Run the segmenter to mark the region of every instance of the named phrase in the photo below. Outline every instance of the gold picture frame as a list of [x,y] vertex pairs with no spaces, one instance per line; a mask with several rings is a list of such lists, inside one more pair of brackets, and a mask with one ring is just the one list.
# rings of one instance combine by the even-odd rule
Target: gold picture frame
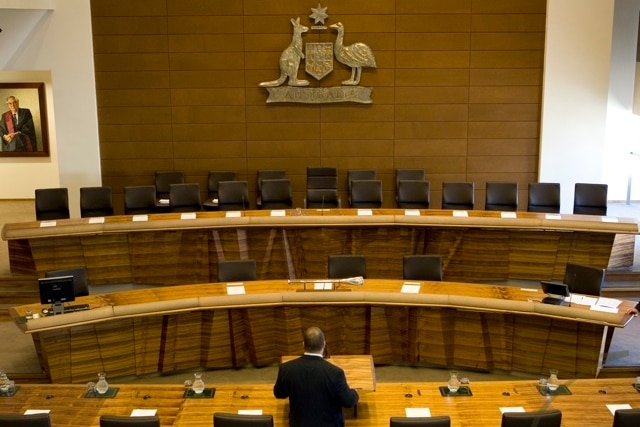
[[[49,157],[49,140],[46,96],[44,82],[29,82],[27,83],[0,83],[0,102],[2,106],[0,110],[0,149],[0,157]],[[30,113],[20,113],[18,124],[11,124],[11,117],[8,102],[9,97],[17,98],[19,108]],[[13,142],[13,136],[20,135]],[[32,125],[28,126],[31,119]]]

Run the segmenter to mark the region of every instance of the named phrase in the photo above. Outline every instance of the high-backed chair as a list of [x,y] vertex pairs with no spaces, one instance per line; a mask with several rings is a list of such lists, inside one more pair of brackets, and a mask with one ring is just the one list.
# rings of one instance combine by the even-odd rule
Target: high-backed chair
[[400,168],[395,170],[395,189],[396,201],[398,200],[399,188],[399,182],[403,180],[420,181],[426,181],[426,174],[424,169],[414,169]]
[[607,213],[607,198],[608,184],[580,183],[576,183],[575,186],[573,214],[579,214],[596,215],[605,216]]
[[260,209],[262,202],[261,198],[262,182],[267,179],[283,179],[287,178],[286,171],[284,170],[257,170],[257,191],[256,208]]
[[304,208],[340,208],[340,199],[337,187],[338,181],[338,173],[336,167],[307,167],[307,174],[306,195],[304,199]]
[[559,183],[529,183],[528,188],[528,202],[527,211],[530,212],[553,213],[560,213],[560,200],[561,192]]
[[48,271],[44,273],[46,278],[54,277],[73,276],[74,294],[76,297],[89,295],[89,291],[86,268],[82,267],[78,267],[76,268]]
[[168,203],[159,203],[160,200],[169,200],[170,184],[180,184],[184,183],[184,173],[181,171],[173,171],[155,171],[155,177],[156,199],[160,205],[168,205]]
[[248,181],[220,181],[218,185],[218,209],[222,211],[237,210],[245,210],[250,208],[250,204],[248,192]]
[[517,211],[518,205],[518,182],[487,182],[486,185],[485,210],[490,211]]
[[361,276],[366,279],[366,259],[364,255],[329,255],[328,260],[328,278],[339,279]]
[[213,427],[273,427],[273,416],[268,414],[258,415],[244,415],[233,413],[225,413],[217,412],[213,414]]
[[562,415],[560,410],[553,409],[530,412],[504,412],[502,415],[501,427],[560,427],[561,423]]
[[26,415],[22,414],[0,414],[0,426],[5,427],[51,427],[50,413],[39,413],[37,414],[30,414]]
[[35,203],[36,219],[39,221],[66,219],[70,218],[68,192],[68,188],[49,188],[45,189],[35,189]]
[[614,412],[614,418],[612,427],[636,427],[640,426],[640,408],[635,408],[631,409],[619,409]]
[[208,194],[207,199],[202,203],[204,210],[211,211],[218,209],[218,185],[220,181],[233,181],[237,180],[237,175],[235,171],[209,171],[208,176]]
[[100,427],[160,427],[160,421],[158,416],[125,416],[103,415],[100,418]]
[[415,280],[438,281],[442,281],[442,257],[439,255],[425,254],[427,255],[405,255],[403,258],[403,279],[408,280]]
[[380,180],[353,180],[351,183],[351,190],[350,207],[355,208],[381,208],[383,200],[382,189],[382,184]]
[[260,209],[288,209],[292,207],[292,188],[290,179],[283,178],[285,179],[265,179],[262,181],[260,198],[261,198],[261,202]]
[[347,171],[347,186],[348,204],[351,205],[352,187],[352,182],[355,180],[377,180],[377,172],[373,169],[354,169]]
[[256,261],[252,259],[250,260],[227,260],[218,262],[217,282],[223,282],[248,281],[255,281],[257,277]]
[[155,186],[150,185],[148,186],[129,186],[124,188],[124,211],[126,215],[134,215],[149,214],[157,212],[156,197],[156,191]]
[[605,269],[598,267],[567,262],[563,283],[567,284],[571,293],[578,293],[587,295],[600,296],[605,274]]
[[112,197],[112,187],[82,187],[80,190],[80,203],[81,217],[97,217],[112,216],[114,213]]
[[443,182],[442,187],[442,209],[465,210],[473,210],[474,206],[474,183],[470,182]]
[[196,212],[202,209],[200,193],[200,188],[198,183],[186,183],[184,184],[171,184],[169,196],[170,204],[170,212]]
[[450,427],[451,421],[449,416],[439,416],[435,417],[390,417],[390,427]]
[[398,182],[397,193],[397,204],[398,208],[411,209],[428,209],[430,205],[430,185],[429,181],[419,180],[402,180]]

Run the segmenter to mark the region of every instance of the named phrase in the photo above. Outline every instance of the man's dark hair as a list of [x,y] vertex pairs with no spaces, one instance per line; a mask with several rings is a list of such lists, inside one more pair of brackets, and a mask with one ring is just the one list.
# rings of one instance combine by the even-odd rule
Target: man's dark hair
[[309,327],[304,333],[304,349],[306,352],[319,353],[322,351],[325,343],[325,339],[323,331],[317,327]]

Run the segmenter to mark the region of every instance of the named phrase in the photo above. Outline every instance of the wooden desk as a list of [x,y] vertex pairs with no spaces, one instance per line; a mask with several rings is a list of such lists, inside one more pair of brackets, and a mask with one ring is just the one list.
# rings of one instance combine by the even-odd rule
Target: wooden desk
[[[632,387],[633,379],[561,380],[573,394],[565,396],[544,397],[538,392],[535,381],[503,381],[471,382],[472,397],[441,397],[438,387],[445,384],[447,373],[443,371],[443,382],[379,383],[376,392],[361,391],[357,419],[350,410],[345,410],[346,425],[352,427],[388,427],[390,416],[404,416],[406,407],[429,408],[433,416],[450,415],[452,427],[500,427],[501,414],[499,408],[521,406],[527,411],[555,408],[562,410],[562,427],[596,427],[611,426],[613,417],[605,404],[629,404],[635,408],[640,408],[640,394]],[[17,394],[10,398],[0,398],[0,413],[22,413],[28,409],[50,409],[53,427],[98,427],[100,415],[129,415],[135,408],[156,409],[163,426],[190,427],[211,425],[213,412],[236,412],[241,409],[260,409],[266,414],[273,414],[275,427],[287,427],[288,401],[273,398],[273,384],[237,385],[217,385],[207,384],[217,389],[214,399],[183,399],[183,385],[110,385],[120,390],[114,399],[83,398],[86,387],[78,385],[21,385]]]
[[197,212],[197,219],[181,219],[180,213],[150,214],[147,221],[132,221],[132,216],[106,217],[103,223],[93,223],[89,218],[58,220],[55,227],[42,227],[40,222],[6,224],[2,231],[2,238],[8,241],[11,271],[42,276],[46,271],[86,266],[90,284],[137,283],[167,285],[205,283],[216,281],[218,260],[250,258],[256,260],[259,280],[327,277],[327,255],[351,253],[367,256],[368,278],[402,278],[402,255],[429,253],[443,256],[444,280],[466,282],[515,279],[562,279],[567,261],[606,267],[630,266],[633,262],[634,238],[638,231],[638,220],[582,215],[550,215],[517,211],[517,218],[502,217],[500,212],[469,211],[467,216],[458,216],[448,210],[420,210],[420,216],[408,215],[401,209],[374,209],[371,215],[358,215],[357,209],[307,210],[291,209],[283,216],[270,216],[270,211],[244,211],[237,217],[225,217],[225,212]]
[[[359,390],[376,391],[375,368],[373,359],[371,355],[333,355],[325,360],[343,369],[348,383],[350,387]],[[288,355],[281,358],[282,363],[301,357]]]
[[10,313],[21,329],[31,334],[43,368],[53,383],[85,382],[93,379],[97,372],[105,371],[112,377],[171,372],[187,369],[240,367],[248,363],[258,367],[277,363],[283,355],[302,353],[302,331],[311,325],[323,328],[333,354],[350,355],[371,355],[377,364],[398,363],[427,363],[436,366],[546,374],[551,367],[557,368],[567,377],[596,377],[601,369],[610,328],[624,326],[631,318],[625,311],[636,303],[624,300],[615,314],[591,310],[586,306],[556,306],[540,303],[543,293],[512,287],[446,282],[422,282],[419,294],[400,293],[403,280],[366,279],[363,286],[341,291],[299,292],[303,285],[289,285],[286,280],[245,282],[246,295],[227,295],[226,284],[182,285],[83,297],[76,301],[90,305],[91,310],[23,321],[26,310],[38,313],[43,306],[36,304],[10,308]]

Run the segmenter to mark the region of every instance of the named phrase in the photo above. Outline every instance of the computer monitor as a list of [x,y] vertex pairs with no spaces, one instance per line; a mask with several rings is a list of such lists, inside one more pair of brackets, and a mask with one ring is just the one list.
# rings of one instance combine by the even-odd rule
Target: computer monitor
[[60,314],[64,313],[64,308],[63,303],[68,302],[75,301],[74,284],[73,276],[61,276],[59,277],[42,278],[38,279],[40,299],[41,304],[51,304],[52,308],[53,314]]
[[542,290],[547,296],[541,301],[546,304],[562,305],[566,297],[570,296],[570,293],[568,285],[563,283],[558,282],[546,281],[541,281],[541,286]]

